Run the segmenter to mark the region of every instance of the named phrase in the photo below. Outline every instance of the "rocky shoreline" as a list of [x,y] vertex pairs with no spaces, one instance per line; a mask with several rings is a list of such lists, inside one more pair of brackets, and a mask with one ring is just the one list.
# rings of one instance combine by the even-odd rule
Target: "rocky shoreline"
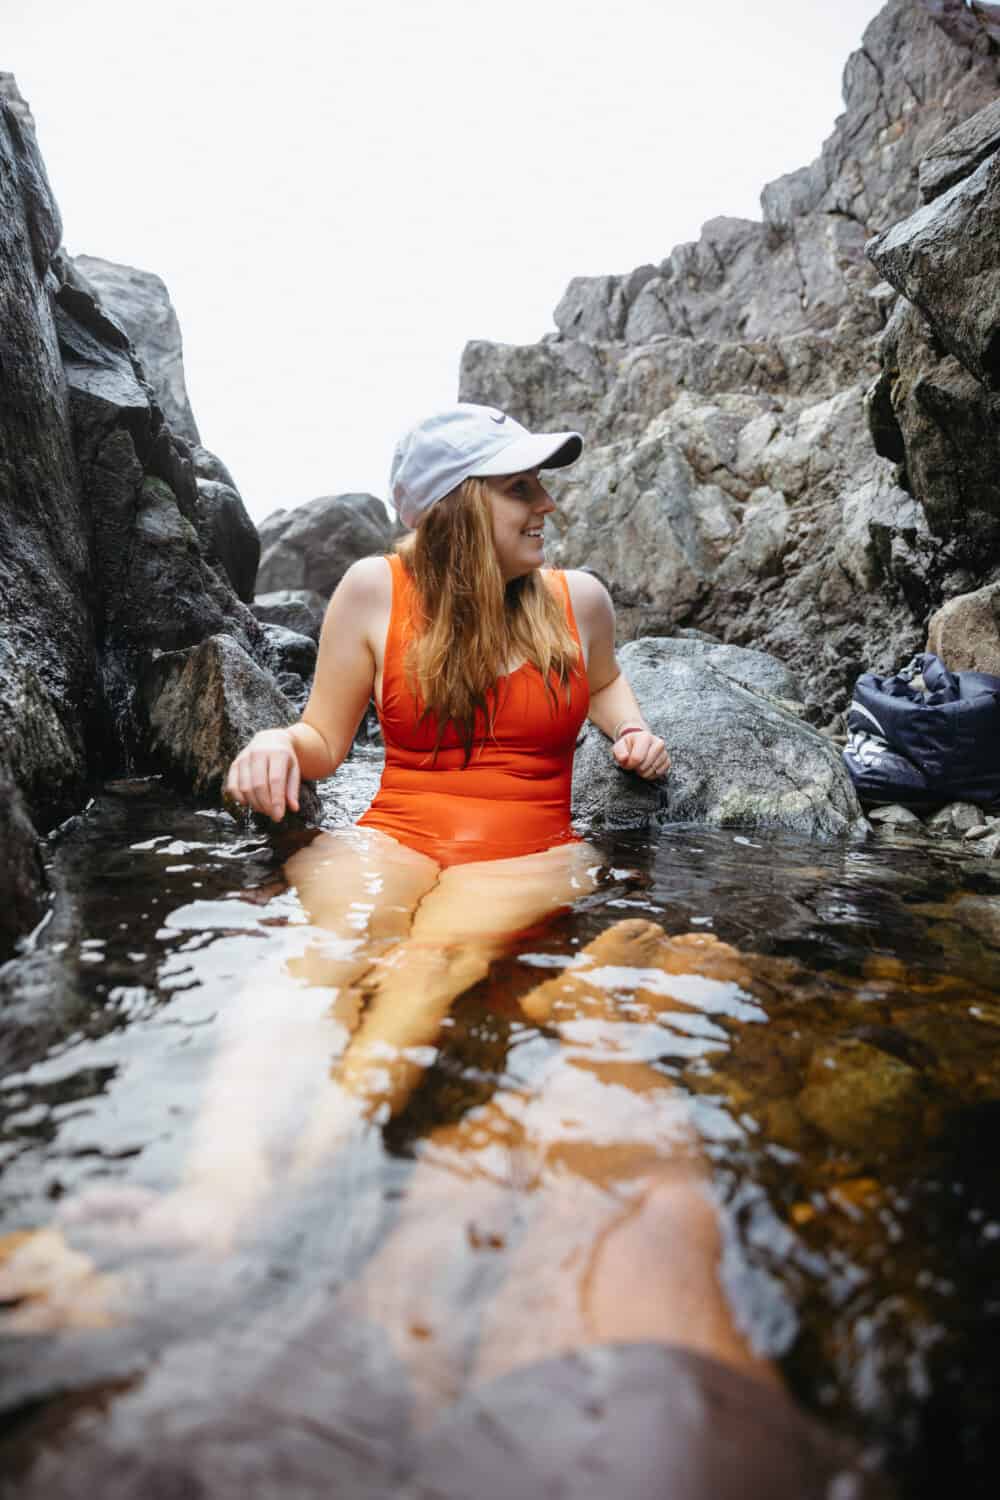
[[[866,826],[836,745],[849,688],[862,669],[890,671],[927,641],[953,666],[1000,672],[1000,7],[949,0],[889,0],[844,70],[844,111],[816,162],[763,188],[761,221],[713,219],[696,242],[625,275],[573,279],[555,313],[557,332],[526,348],[470,343],[463,357],[459,396],[506,407],[530,425],[579,426],[589,437],[584,460],[559,480],[556,565],[593,567],[611,587],[640,701],[673,750],[676,772],[665,794],[630,784],[610,767],[594,733],[582,745],[575,781],[577,813],[593,827],[690,820],[840,836]],[[260,724],[294,718],[307,688],[324,602],[351,560],[390,547],[396,530],[376,496],[329,495],[252,525],[227,466],[204,446],[184,388],[180,329],[159,278],[92,257],[69,258],[28,108],[10,74],[0,74],[0,301],[5,341],[0,416],[0,831],[7,853],[0,891],[0,962],[47,911],[42,835],[81,805],[90,786],[123,768],[158,772],[212,797],[235,744]]]

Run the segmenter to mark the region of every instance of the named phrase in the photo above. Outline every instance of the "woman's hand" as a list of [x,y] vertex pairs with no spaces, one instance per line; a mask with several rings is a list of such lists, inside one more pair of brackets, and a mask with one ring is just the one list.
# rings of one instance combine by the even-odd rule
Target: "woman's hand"
[[620,769],[632,771],[645,779],[658,779],[666,776],[670,768],[670,758],[662,740],[646,727],[638,726],[628,726],[619,730],[612,746],[612,753]]
[[230,767],[225,784],[225,793],[236,802],[272,818],[276,823],[283,818],[287,808],[298,812],[301,774],[291,735],[283,728],[259,732],[239,754]]

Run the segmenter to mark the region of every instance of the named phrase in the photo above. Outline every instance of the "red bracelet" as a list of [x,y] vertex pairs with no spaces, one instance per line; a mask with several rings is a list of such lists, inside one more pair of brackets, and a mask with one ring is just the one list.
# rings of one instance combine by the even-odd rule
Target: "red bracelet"
[[647,726],[643,725],[630,724],[625,720],[623,723],[617,726],[613,738],[613,744],[622,738],[625,733],[634,732],[650,732]]

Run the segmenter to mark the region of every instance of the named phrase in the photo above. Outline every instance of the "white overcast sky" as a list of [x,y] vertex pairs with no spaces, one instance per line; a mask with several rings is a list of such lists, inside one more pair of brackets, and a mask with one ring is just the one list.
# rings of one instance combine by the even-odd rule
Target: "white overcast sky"
[[188,389],[204,442],[227,462],[255,519],[323,493],[365,489],[384,496],[393,442],[410,422],[456,398],[459,357],[468,338],[531,343],[552,327],[552,311],[572,275],[620,272],[663,257],[717,214],[757,217],[763,183],[813,159],[839,111],[842,66],[881,4],[874,0],[464,0],[290,0],[260,8],[250,0],[2,0],[0,67],[14,72],[31,108],[64,223],[67,248],[155,271],[165,279],[182,324]]

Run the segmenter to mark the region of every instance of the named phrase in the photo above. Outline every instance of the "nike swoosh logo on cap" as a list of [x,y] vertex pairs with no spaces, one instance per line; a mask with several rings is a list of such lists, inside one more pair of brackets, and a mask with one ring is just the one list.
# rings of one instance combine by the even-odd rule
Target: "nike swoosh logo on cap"
[[498,415],[493,415],[491,412],[491,420],[498,424],[504,423],[506,419],[506,414],[502,413]]

